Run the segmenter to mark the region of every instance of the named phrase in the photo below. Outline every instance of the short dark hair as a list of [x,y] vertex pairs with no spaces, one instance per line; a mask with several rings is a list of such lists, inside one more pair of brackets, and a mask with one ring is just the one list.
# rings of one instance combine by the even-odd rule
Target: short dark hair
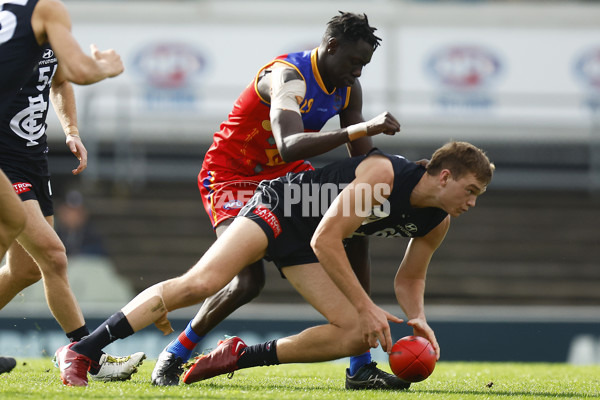
[[369,25],[366,14],[357,14],[339,11],[340,15],[335,16],[328,22],[324,37],[325,42],[330,36],[339,39],[337,40],[356,42],[362,39],[373,46],[375,50],[380,44],[381,39],[374,34],[377,29]]
[[484,151],[469,143],[457,141],[451,141],[435,151],[427,167],[427,173],[436,177],[443,169],[449,169],[455,179],[459,179],[469,173],[473,173],[478,180],[487,186],[491,180],[495,168],[494,164],[490,162]]

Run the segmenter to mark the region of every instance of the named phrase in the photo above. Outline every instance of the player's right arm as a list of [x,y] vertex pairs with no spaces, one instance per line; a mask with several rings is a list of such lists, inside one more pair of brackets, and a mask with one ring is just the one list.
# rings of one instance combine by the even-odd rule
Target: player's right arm
[[[364,340],[372,347],[377,347],[377,342],[381,343],[383,350],[389,352],[393,344],[388,320],[399,324],[403,321],[377,306],[365,291],[353,271],[343,246],[343,239],[349,237],[361,224],[372,207],[381,203],[381,197],[386,198],[391,193],[394,177],[394,172],[390,160],[383,156],[375,155],[364,159],[356,170],[356,178],[348,185],[342,191],[335,199],[325,214],[314,232],[311,242],[311,246],[321,265],[335,284],[358,312],[358,319],[357,323],[361,328]],[[375,191],[384,186],[389,189],[378,197]]]
[[[302,78],[294,69],[276,66],[269,75],[271,89],[270,94],[271,106],[270,115],[271,127],[276,144],[283,161],[288,162],[310,158],[327,152],[350,141],[358,140],[365,136],[372,136],[380,133],[393,134],[399,131],[401,125],[390,113],[386,112],[366,122],[362,122],[362,114],[360,118],[361,122],[352,126],[330,131],[310,132],[305,132],[299,107],[305,95],[306,87]],[[354,85],[357,91],[360,91],[360,85],[357,80]],[[355,133],[351,134],[353,128]]]
[[86,55],[81,49],[78,43],[71,33],[71,22],[69,13],[64,4],[58,0],[40,0],[34,10],[31,23],[39,45],[49,42],[63,69],[66,77],[71,82],[84,85],[94,83],[109,77],[118,76],[124,69],[120,56],[112,50],[100,51],[92,44],[91,48],[92,56]]
[[394,281],[394,288],[398,302],[408,318],[407,324],[412,327],[415,335],[424,337],[430,341],[436,351],[439,360],[440,349],[433,331],[428,325],[425,314],[424,298],[426,275],[430,261],[434,253],[443,241],[450,225],[450,219],[448,215],[440,224],[424,236],[411,239]]

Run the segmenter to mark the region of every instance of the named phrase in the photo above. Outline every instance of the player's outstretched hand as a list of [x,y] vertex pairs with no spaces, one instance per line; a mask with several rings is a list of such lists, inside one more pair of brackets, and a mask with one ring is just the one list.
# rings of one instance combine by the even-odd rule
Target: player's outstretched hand
[[367,122],[367,136],[373,136],[382,133],[389,135],[393,135],[400,131],[400,124],[394,116],[390,113],[386,111],[373,118]]
[[407,324],[413,328],[413,334],[416,336],[420,336],[426,338],[432,345],[436,352],[437,359],[439,360],[440,356],[440,350],[439,345],[435,336],[434,332],[424,319],[415,318],[408,321]]

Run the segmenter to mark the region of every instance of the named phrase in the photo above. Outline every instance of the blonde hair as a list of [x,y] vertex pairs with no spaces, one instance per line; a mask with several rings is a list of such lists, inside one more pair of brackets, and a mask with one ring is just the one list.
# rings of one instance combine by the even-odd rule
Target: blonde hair
[[453,141],[447,143],[439,149],[435,151],[427,167],[427,173],[434,176],[438,175],[443,169],[448,169],[457,180],[469,173],[473,173],[478,181],[482,182],[483,184],[488,185],[492,178],[495,167],[490,161],[484,151],[467,142]]

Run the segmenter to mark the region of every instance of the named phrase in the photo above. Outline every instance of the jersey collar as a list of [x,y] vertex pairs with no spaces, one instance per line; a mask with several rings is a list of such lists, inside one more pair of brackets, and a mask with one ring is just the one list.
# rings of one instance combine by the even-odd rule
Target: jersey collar
[[325,86],[320,73],[317,66],[317,56],[318,48],[316,48],[312,50],[311,55],[311,64],[314,77],[319,86],[323,91],[329,95],[333,94],[336,90],[336,88],[335,88],[330,92],[327,91],[326,86]]

